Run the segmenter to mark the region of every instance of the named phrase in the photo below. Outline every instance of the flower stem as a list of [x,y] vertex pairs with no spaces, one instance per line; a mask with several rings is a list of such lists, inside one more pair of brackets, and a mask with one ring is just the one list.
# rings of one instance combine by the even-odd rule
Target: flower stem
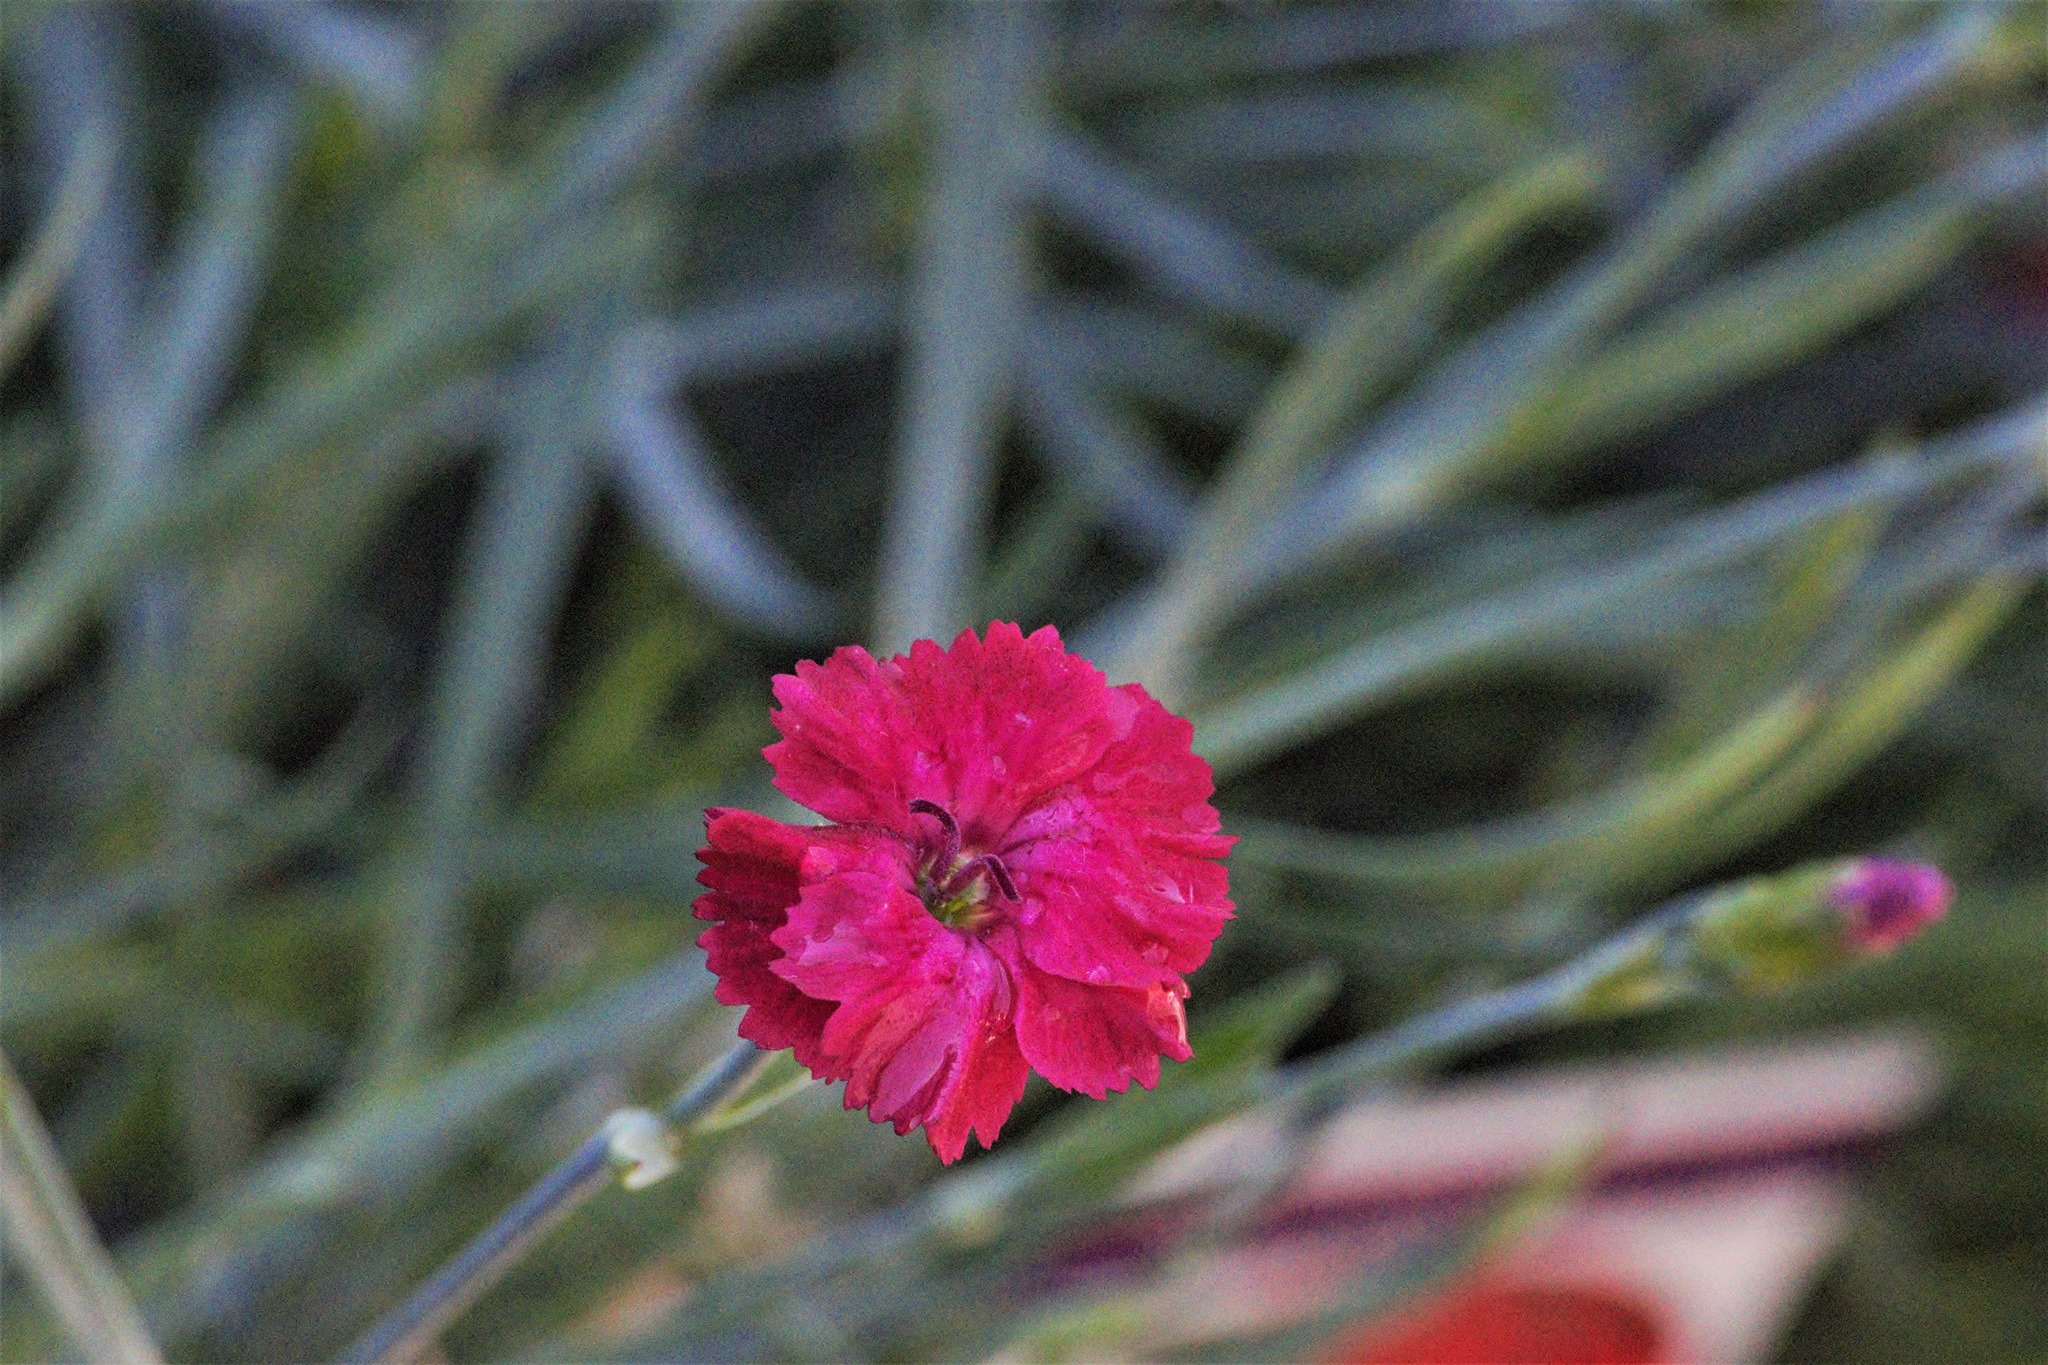
[[[621,1126],[610,1119],[459,1252],[403,1303],[351,1346],[339,1359],[347,1365],[390,1365],[415,1359],[435,1338],[527,1253],[544,1235],[580,1207],[607,1182],[621,1151],[614,1139]],[[672,1126],[686,1125],[705,1115],[744,1084],[768,1055],[745,1041],[701,1072],[664,1110],[660,1118]]]
[[1709,897],[1694,895],[1673,901],[1548,973],[1506,987],[1440,1006],[1291,1069],[1275,1089],[1315,1115],[1368,1085],[1420,1065],[1525,1033],[1545,1024],[1637,1012],[1686,999],[1738,989],[1736,983],[1701,974],[1693,940],[1715,906]]
[[1836,859],[1709,888],[1671,902],[1548,973],[1493,992],[1450,1003],[1290,1070],[1275,1089],[1315,1112],[1365,1084],[1407,1068],[1552,1023],[1622,1015],[1694,998],[1772,993],[1892,946],[1888,935],[1874,942],[1866,927],[1870,902],[1881,893],[1897,898],[1902,940],[1943,915],[1952,889],[1936,868],[1880,859]]

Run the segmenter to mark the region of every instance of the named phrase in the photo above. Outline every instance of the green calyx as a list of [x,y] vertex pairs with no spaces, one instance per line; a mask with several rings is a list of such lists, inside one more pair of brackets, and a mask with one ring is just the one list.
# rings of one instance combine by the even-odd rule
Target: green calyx
[[967,931],[978,929],[992,918],[989,887],[985,881],[977,879],[962,887],[947,892],[944,883],[921,878],[920,895],[928,911],[942,923],[951,928]]

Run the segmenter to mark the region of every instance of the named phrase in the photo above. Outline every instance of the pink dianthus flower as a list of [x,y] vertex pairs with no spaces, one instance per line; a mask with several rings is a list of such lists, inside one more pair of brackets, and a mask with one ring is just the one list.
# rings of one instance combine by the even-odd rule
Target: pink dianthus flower
[[854,646],[774,680],[780,741],[765,749],[779,790],[835,824],[797,827],[744,811],[709,809],[696,916],[715,923],[701,936],[722,1002],[747,1007],[738,1032],[765,1049],[787,1048],[820,1079],[846,1082],[845,1103],[904,1133],[920,1124],[942,1162],[959,1158],[971,1130],[989,1147],[1035,1069],[1057,1087],[1094,1096],[1157,1083],[1161,1057],[1188,1059],[1184,977],[1204,960],[1231,911],[1210,766],[1190,751],[1192,728],[1134,684],[1115,687],[1046,626],[1027,637],[1013,624],[992,623],[984,640],[965,630],[947,650],[928,640],[883,663]]

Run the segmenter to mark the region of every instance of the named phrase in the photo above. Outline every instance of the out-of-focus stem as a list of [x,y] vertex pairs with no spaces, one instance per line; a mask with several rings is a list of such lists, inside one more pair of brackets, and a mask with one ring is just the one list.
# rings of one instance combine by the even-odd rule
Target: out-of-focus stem
[[642,1136],[653,1124],[686,1125],[705,1115],[744,1084],[767,1054],[744,1042],[699,1074],[664,1110],[659,1121],[641,1111],[627,1110],[615,1115],[450,1260],[397,1309],[374,1326],[340,1358],[347,1365],[387,1364],[412,1360],[551,1230],[598,1192],[620,1159],[632,1160],[635,1154],[621,1138],[627,1131]]
[[[1632,969],[1661,961],[1667,951],[1680,945],[1690,924],[1689,906],[1682,904],[1652,916],[1582,956],[1542,976],[1427,1011],[1277,1077],[1279,1092],[1312,1108],[1347,1097],[1360,1087],[1419,1065],[1509,1037],[1547,1021],[1576,1014],[1601,987],[1613,984]],[[1631,1002],[1643,1007],[1679,996],[1675,988],[1655,995],[1646,992]]]

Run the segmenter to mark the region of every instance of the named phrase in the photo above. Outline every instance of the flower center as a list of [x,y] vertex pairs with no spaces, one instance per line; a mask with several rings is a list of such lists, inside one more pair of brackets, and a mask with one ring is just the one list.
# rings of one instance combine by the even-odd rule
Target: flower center
[[990,904],[992,886],[1012,903],[1020,899],[1014,883],[1001,858],[994,854],[963,854],[958,822],[941,804],[919,798],[908,803],[910,811],[935,819],[944,834],[940,848],[925,850],[916,867],[917,890],[930,914],[950,927],[967,931],[977,930],[994,918],[995,910]]

